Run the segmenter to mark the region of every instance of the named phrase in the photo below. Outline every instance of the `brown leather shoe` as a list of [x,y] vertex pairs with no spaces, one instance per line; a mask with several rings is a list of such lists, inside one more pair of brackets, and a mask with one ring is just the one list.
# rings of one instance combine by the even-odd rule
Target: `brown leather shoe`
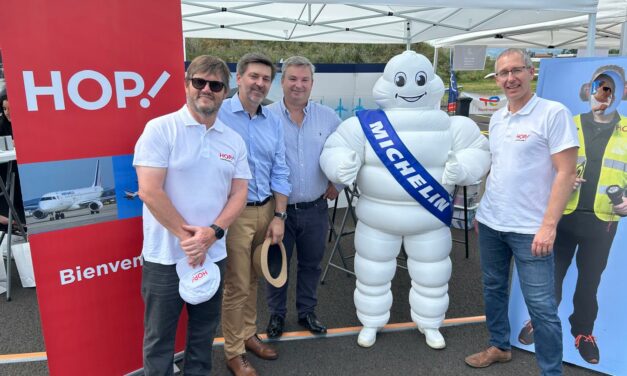
[[227,361],[227,368],[236,376],[258,376],[256,371],[248,361],[244,353],[235,357]]
[[494,346],[492,346],[487,349],[478,353],[469,356],[465,358],[465,362],[470,366],[476,368],[483,368],[487,367],[496,362],[500,362],[502,363],[507,362],[511,360],[511,351],[505,351],[501,350]]
[[245,346],[246,350],[250,351],[260,358],[266,360],[274,360],[278,358],[278,352],[271,346],[261,341],[257,334],[255,334],[245,341]]

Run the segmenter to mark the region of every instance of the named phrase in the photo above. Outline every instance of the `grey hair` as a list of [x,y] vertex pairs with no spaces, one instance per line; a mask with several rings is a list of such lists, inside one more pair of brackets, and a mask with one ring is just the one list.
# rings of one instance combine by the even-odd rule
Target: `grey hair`
[[500,58],[504,56],[515,54],[516,54],[523,58],[523,59],[525,66],[530,68],[533,67],[533,63],[527,51],[523,49],[515,48],[509,48],[499,54],[495,62],[495,67],[494,69],[496,73],[497,69],[497,64]]
[[[310,60],[305,57],[301,56],[291,56],[284,61],[282,67],[282,71],[285,72],[288,67],[291,66],[306,66],[310,68],[312,78],[315,72],[315,67],[311,62]],[[280,77],[283,81],[284,76]]]

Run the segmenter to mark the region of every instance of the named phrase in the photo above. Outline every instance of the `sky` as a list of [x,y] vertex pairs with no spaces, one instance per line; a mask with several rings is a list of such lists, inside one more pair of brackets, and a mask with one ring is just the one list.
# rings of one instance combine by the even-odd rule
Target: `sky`
[[98,158],[93,158],[25,164],[19,164],[20,179],[24,201],[41,197],[45,193],[56,191],[88,187],[92,185],[97,161],[100,158],[101,181],[104,189],[114,188],[113,168],[110,157],[102,157]]

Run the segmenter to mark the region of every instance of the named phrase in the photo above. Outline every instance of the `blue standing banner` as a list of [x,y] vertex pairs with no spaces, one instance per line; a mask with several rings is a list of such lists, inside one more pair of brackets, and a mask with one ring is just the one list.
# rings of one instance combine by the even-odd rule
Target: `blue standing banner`
[[453,56],[451,51],[450,60],[450,74],[448,94],[448,100],[447,111],[451,114],[455,114],[457,107],[457,102],[459,93],[458,90],[455,73],[453,69]]

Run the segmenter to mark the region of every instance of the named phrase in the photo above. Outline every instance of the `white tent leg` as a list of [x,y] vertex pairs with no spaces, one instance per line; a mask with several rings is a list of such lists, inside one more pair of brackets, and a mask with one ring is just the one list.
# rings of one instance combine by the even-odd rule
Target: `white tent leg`
[[623,56],[627,56],[627,22],[623,22],[621,29],[620,50],[620,55]]
[[436,47],[434,47],[434,54],[433,61],[434,73],[436,73],[437,75],[438,57],[438,48]]
[[596,13],[590,13],[588,16],[588,20],[587,43],[587,53],[589,57],[595,56],[595,45],[596,23]]
[[411,50],[411,26],[410,21],[407,21],[406,24],[406,33],[405,37],[406,41],[406,50]]

